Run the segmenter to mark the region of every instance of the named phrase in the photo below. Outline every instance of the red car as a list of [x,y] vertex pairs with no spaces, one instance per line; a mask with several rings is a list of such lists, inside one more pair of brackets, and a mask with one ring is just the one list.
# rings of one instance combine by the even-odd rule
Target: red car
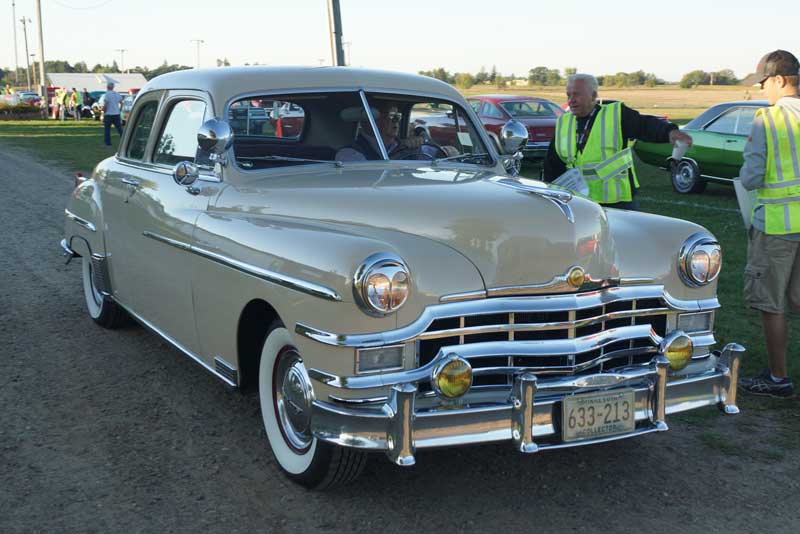
[[526,126],[529,136],[528,142],[522,154],[528,159],[537,159],[544,158],[551,140],[554,136],[556,118],[565,112],[556,104],[546,99],[528,96],[506,95],[479,95],[468,97],[468,101],[489,134],[499,146],[500,129],[510,120],[514,119]]

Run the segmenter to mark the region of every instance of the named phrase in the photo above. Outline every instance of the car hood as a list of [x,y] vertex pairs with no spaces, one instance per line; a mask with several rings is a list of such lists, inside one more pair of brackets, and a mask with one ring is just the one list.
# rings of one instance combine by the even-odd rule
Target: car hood
[[[518,190],[499,183],[510,178],[489,173],[429,168],[388,168],[375,165],[349,165],[338,169],[290,169],[278,175],[254,179],[223,194],[217,200],[216,210],[241,210],[253,214],[285,217],[346,227],[346,232],[387,241],[386,237],[399,232],[436,241],[458,252],[478,269],[486,288],[549,283],[555,276],[564,275],[573,265],[580,265],[594,279],[605,279],[618,274],[613,263],[614,248],[605,211],[595,203],[576,197],[569,201],[567,213],[554,201],[538,194]],[[395,249],[413,269],[416,262],[423,263],[428,258],[415,258],[414,247],[399,246]],[[547,188],[546,184],[531,180],[511,181],[517,184]],[[485,288],[463,288],[468,291]]]

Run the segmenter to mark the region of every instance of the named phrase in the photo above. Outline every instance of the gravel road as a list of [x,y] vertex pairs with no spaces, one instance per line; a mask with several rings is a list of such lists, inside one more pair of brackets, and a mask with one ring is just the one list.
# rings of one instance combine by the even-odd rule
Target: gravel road
[[96,327],[84,310],[78,261],[66,266],[59,252],[63,213],[73,176],[8,147],[0,146],[0,226],[5,237],[0,242],[0,347],[4,369],[0,379],[0,533],[25,532],[306,532],[310,531],[425,532],[742,532],[797,533],[800,466],[796,411],[776,410],[773,404],[744,399],[744,414],[725,418],[712,408],[691,416],[669,418],[670,432],[596,446],[521,456],[507,444],[419,453],[416,467],[401,470],[376,454],[355,485],[329,493],[310,493],[284,480],[272,458],[261,425],[257,399],[229,389],[160,339],[137,325],[113,332]]

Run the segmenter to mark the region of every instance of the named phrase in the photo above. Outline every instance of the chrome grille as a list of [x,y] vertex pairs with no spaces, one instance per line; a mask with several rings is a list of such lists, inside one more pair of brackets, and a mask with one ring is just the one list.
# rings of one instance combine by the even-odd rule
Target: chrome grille
[[[666,335],[668,315],[675,313],[662,298],[616,299],[589,307],[566,310],[532,311],[515,311],[440,318],[434,320],[418,338],[419,365],[424,365],[431,361],[443,347],[480,343],[561,340],[580,338],[607,331],[637,325],[649,325],[655,334],[662,337]],[[572,374],[593,373],[612,368],[649,362],[655,350],[651,337],[644,337],[612,342],[598,349],[568,355],[500,356],[474,357],[469,360],[475,371],[474,386],[510,384],[513,377],[504,369],[515,367],[533,368],[544,374]]]

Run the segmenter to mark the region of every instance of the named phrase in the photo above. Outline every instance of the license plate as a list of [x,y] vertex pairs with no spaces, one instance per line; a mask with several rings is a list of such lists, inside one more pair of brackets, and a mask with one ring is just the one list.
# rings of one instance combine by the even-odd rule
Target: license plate
[[562,429],[563,441],[567,442],[588,439],[594,439],[633,431],[635,427],[634,391],[630,389],[611,391],[565,397],[562,403]]

